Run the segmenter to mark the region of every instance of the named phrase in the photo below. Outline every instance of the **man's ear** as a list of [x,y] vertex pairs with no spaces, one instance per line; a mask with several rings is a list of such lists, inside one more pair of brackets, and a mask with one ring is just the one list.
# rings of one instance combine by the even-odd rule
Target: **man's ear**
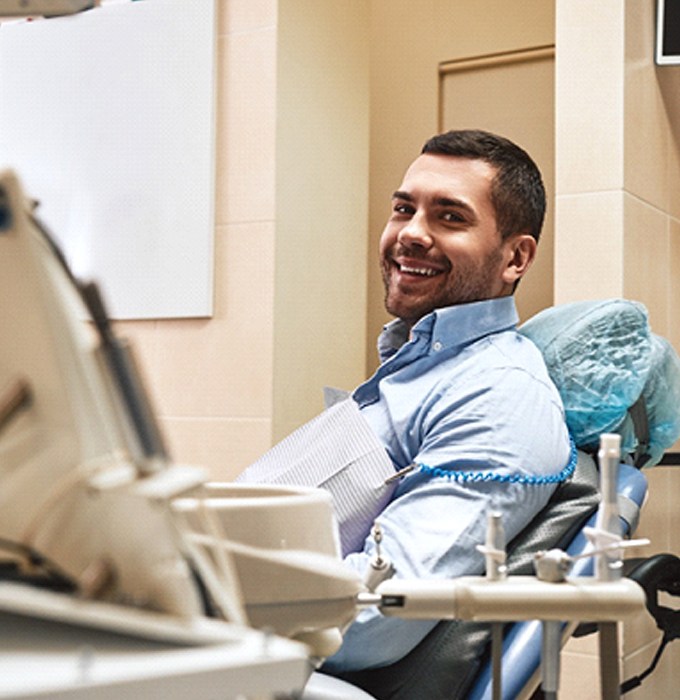
[[533,236],[526,234],[516,234],[506,240],[507,263],[503,272],[503,281],[511,285],[516,284],[524,275],[531,265],[535,257],[537,248],[537,243]]

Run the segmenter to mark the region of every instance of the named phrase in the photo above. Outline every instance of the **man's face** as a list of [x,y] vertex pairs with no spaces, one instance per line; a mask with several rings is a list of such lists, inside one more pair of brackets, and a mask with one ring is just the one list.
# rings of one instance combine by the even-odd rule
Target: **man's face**
[[385,303],[387,311],[411,324],[434,309],[506,295],[512,292],[514,280],[507,270],[511,257],[511,239],[503,242],[497,229],[495,213],[490,197],[490,189],[496,168],[481,160],[425,153],[417,158],[406,172],[402,184],[392,197],[392,214],[385,227],[380,242],[381,269],[385,288]]

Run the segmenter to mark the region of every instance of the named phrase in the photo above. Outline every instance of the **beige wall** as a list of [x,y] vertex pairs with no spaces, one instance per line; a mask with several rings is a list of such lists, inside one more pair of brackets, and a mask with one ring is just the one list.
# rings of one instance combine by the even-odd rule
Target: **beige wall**
[[[680,71],[677,67],[656,68],[653,61],[655,1],[651,0],[557,0],[557,104],[556,157],[557,173],[555,293],[556,303],[582,299],[621,296],[642,301],[648,307],[653,330],[669,338],[680,350],[680,295],[677,281],[680,274],[680,206],[677,194],[680,187],[680,103],[677,89]],[[652,544],[636,555],[667,551],[680,554],[680,468],[658,467],[647,472],[651,493],[637,534],[651,538]],[[598,698],[595,638],[570,642],[564,655],[565,694],[585,700]],[[624,626],[621,641],[622,674],[626,678],[646,669],[658,645],[658,633],[647,614]],[[670,644],[658,669],[638,689],[625,696],[630,699],[675,697],[680,683],[680,647]]]
[[368,164],[369,149],[368,4],[362,0],[323,1],[313,0],[280,0],[278,27],[276,161],[276,253],[274,315],[273,438],[279,440],[322,409],[322,388],[327,385],[350,390],[364,378]]
[[211,319],[121,323],[121,331],[134,339],[173,455],[177,461],[206,465],[213,479],[230,479],[271,446],[272,442],[321,410],[323,385],[353,388],[364,376],[368,150],[368,8],[362,0],[323,3],[309,0],[216,0],[218,16],[215,271],[215,313]]

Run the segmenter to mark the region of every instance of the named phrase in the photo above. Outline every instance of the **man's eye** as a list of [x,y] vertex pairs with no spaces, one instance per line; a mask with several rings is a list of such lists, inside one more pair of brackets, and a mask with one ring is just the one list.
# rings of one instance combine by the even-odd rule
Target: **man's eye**
[[444,221],[452,223],[464,223],[466,219],[462,215],[456,212],[444,212],[441,217]]
[[413,208],[410,204],[398,203],[393,206],[393,212],[404,215],[411,215],[413,212]]

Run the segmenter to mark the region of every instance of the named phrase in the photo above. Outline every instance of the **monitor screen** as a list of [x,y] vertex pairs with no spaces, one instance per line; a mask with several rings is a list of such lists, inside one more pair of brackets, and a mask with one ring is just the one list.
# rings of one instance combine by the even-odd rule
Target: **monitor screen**
[[661,65],[667,65],[680,64],[680,0],[657,0],[656,58],[656,64]]

